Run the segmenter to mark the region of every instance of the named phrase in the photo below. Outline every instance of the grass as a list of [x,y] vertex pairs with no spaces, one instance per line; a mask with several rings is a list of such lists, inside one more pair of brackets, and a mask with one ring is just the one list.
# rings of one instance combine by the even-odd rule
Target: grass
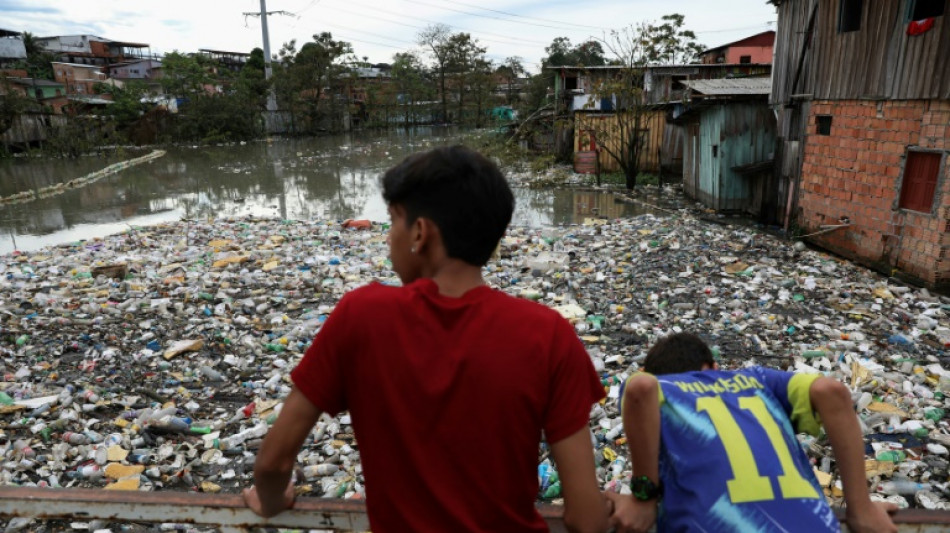
[[[615,186],[626,187],[626,177],[622,172],[616,171],[601,174],[601,184],[604,186]],[[636,186],[653,185],[659,185],[659,180],[657,174],[647,173],[640,173],[637,178]],[[590,177],[590,184],[596,184],[596,175],[591,174]]]

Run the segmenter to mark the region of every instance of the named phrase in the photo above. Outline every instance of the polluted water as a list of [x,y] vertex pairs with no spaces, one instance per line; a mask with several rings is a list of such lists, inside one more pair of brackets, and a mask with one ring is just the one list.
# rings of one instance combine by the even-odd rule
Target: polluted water
[[[254,456],[291,388],[288,376],[344,293],[370,282],[399,284],[387,256],[387,224],[243,218],[211,221],[185,221],[132,229],[117,235],[0,257],[0,446],[3,450],[0,484],[27,487],[81,487],[107,490],[237,492],[251,483]],[[710,344],[722,368],[756,365],[831,376],[849,386],[865,439],[867,481],[874,498],[909,507],[946,510],[950,439],[946,415],[950,390],[950,298],[905,285],[825,253],[749,228],[708,223],[685,210],[668,216],[644,215],[620,220],[592,219],[571,226],[510,228],[483,274],[493,288],[552,307],[573,324],[607,390],[607,400],[592,407],[590,420],[599,482],[603,489],[629,493],[631,466],[617,406],[621,382],[639,369],[650,346],[661,336],[678,331],[696,332]],[[359,448],[348,413],[321,418],[298,454],[298,494],[314,497],[361,499],[364,493]],[[843,504],[840,477],[826,436],[799,438],[831,503]],[[538,458],[539,501],[559,502],[562,494],[556,466],[543,443]],[[37,530],[52,526],[15,518],[5,525],[12,530]],[[83,530],[106,526],[85,522]],[[165,523],[162,529],[191,528]],[[137,526],[112,524],[116,531]]]

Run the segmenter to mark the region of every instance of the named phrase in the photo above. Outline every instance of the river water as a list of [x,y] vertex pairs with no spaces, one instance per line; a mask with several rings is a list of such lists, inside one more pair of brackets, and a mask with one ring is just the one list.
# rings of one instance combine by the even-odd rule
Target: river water
[[[78,189],[69,189],[61,194],[20,204],[0,206],[0,253],[37,250],[43,247],[101,237],[135,227],[176,220],[247,216],[334,220],[365,218],[380,222],[389,219],[379,186],[379,175],[408,154],[440,145],[469,142],[471,135],[438,128],[422,128],[411,131],[371,132],[302,139],[275,139],[230,146],[174,147],[158,160],[129,168]],[[610,193],[556,189],[515,188],[517,204],[513,224],[532,226],[579,223],[592,216],[617,218],[640,214],[637,206],[617,202]],[[136,152],[117,157],[84,157],[77,159],[20,159],[0,161],[0,197],[60,183],[94,172],[120,160],[132,158],[147,152]]]

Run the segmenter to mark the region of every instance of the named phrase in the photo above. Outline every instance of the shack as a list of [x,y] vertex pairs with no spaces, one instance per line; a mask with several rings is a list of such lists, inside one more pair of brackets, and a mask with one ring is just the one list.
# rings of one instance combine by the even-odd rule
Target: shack
[[766,101],[771,88],[769,78],[745,78],[740,79],[690,80],[684,82],[690,91],[688,104],[678,109],[674,120],[685,127],[686,139],[684,150],[683,181],[684,191],[688,196],[719,212],[735,212],[753,215],[767,222],[774,219],[775,199],[770,177],[776,141],[776,120]]

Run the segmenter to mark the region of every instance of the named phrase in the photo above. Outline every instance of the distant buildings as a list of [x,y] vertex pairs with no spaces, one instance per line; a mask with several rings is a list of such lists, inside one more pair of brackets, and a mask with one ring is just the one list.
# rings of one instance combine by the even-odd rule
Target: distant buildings
[[26,59],[27,57],[26,49],[20,33],[4,29],[0,29],[0,68],[7,68]]
[[102,67],[112,64],[148,58],[152,58],[149,44],[141,43],[116,41],[92,35],[70,35],[64,36],[39,37],[35,41],[47,50],[57,55],[60,60],[67,63],[94,65]]

